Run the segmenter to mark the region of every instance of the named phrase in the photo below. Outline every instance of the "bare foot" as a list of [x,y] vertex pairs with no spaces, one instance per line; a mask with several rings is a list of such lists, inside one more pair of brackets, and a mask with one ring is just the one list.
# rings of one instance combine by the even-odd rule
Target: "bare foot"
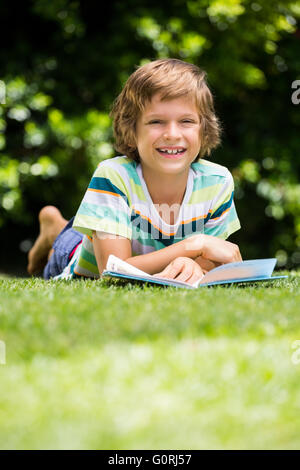
[[42,271],[46,264],[53,244],[56,238],[66,225],[68,221],[64,219],[60,211],[54,206],[46,206],[39,212],[40,233],[33,246],[28,254],[28,263],[27,270],[30,275],[36,274]]

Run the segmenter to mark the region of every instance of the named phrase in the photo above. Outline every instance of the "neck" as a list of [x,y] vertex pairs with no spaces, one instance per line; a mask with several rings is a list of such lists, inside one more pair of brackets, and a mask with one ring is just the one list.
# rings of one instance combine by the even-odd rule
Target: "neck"
[[143,176],[145,181],[152,200],[154,204],[166,204],[170,205],[175,204],[181,204],[185,193],[187,184],[188,176],[188,171],[177,175],[168,175],[164,174],[159,177],[158,178],[157,174],[153,175],[150,168],[146,168],[142,165]]

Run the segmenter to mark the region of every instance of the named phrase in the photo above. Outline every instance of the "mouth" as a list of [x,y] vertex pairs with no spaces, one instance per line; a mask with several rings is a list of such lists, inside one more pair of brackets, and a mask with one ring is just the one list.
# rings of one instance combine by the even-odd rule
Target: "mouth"
[[158,153],[166,158],[178,158],[182,156],[183,156],[186,151],[186,149],[182,147],[174,148],[168,148],[162,147],[164,148],[158,148],[156,149]]

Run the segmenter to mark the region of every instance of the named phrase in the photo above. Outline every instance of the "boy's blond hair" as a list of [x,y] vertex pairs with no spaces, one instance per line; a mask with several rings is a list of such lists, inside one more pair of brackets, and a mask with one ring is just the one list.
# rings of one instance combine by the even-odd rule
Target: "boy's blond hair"
[[201,124],[200,129],[201,146],[199,154],[199,158],[209,155],[212,149],[218,146],[220,142],[220,124],[214,110],[213,98],[205,79],[207,74],[195,65],[176,59],[160,59],[139,67],[128,79],[122,91],[115,101],[111,111],[111,116],[114,120],[115,149],[119,152],[138,162],[140,161],[136,143],[136,127],[137,119],[147,103],[151,101],[154,94],[159,93],[162,100],[174,99],[184,96],[190,96],[194,98],[198,109]]

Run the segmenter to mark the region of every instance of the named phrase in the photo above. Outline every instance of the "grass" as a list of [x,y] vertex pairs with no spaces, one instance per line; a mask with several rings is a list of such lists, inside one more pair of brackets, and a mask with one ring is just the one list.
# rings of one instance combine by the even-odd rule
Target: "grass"
[[299,376],[300,366],[293,343],[300,338],[300,272],[292,271],[288,279],[246,286],[203,288],[194,291],[153,286],[111,285],[106,281],[45,281],[39,278],[23,279],[4,277],[0,278],[0,338],[6,345],[6,364],[0,365],[0,449],[273,449],[299,449],[300,413]]

